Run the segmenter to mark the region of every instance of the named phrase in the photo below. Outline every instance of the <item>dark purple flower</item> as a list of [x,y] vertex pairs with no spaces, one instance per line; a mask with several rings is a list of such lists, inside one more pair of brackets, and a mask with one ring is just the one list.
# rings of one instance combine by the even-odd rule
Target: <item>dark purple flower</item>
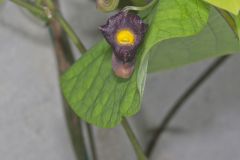
[[134,14],[129,14],[131,13],[121,11],[115,15],[109,18],[106,24],[101,26],[100,29],[108,42],[112,47],[115,54],[117,58],[124,62],[128,62],[133,60],[135,56],[136,52],[136,50],[141,42],[147,29],[147,25],[142,21],[140,17]]
[[123,78],[128,78],[131,74],[129,73],[132,73],[137,49],[139,46],[141,42],[144,37],[144,35],[147,30],[147,25],[143,22],[139,16],[126,12],[122,11],[109,18],[106,24],[99,27],[104,36],[113,49],[113,68],[115,72],[119,69],[119,66],[121,69],[125,68],[129,69],[129,70],[125,72],[130,74],[128,77],[125,75],[121,77]]

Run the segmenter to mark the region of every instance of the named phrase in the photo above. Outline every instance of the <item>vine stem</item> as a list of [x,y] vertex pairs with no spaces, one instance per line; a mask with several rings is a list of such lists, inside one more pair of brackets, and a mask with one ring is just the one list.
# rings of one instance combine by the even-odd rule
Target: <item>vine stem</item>
[[123,8],[123,11],[127,11],[126,12],[131,10],[134,11],[142,11],[147,9],[151,7],[156,3],[159,1],[157,0],[153,0],[144,6],[127,6]]
[[147,147],[146,154],[149,157],[151,154],[156,145],[156,144],[159,140],[161,136],[173,118],[178,112],[185,103],[196,91],[217,69],[218,68],[226,61],[229,56],[224,56],[218,59],[200,75],[197,79],[182,95],[170,109],[164,118],[160,125],[157,129],[149,143]]
[[[87,153],[86,148],[84,142],[84,138],[82,133],[82,129],[79,118],[72,111],[65,100],[63,100],[64,110],[65,115],[67,124],[69,131],[74,150],[75,150],[75,154],[78,160],[87,160]],[[58,62],[58,69],[60,74],[62,74],[70,65],[72,62],[73,58],[72,56],[71,60],[65,56],[69,57],[70,49],[67,43],[67,39],[64,37],[59,24],[55,21],[51,21],[50,27],[52,38],[54,45],[56,55]]]
[[[74,31],[71,26],[60,13],[61,12],[56,11],[56,12],[52,14],[54,14],[54,20],[57,21],[62,28],[75,45],[78,49],[81,54],[84,54],[87,50],[86,48],[80,39]],[[89,138],[90,146],[92,153],[92,158],[93,160],[97,160],[98,159],[96,149],[95,144],[92,127],[90,124],[84,123],[86,125]],[[52,2],[52,0],[46,0],[46,1],[51,9],[54,10],[55,5]],[[75,114],[70,116],[77,117],[78,121],[79,125],[80,124],[80,120],[76,114],[74,113],[72,114]],[[79,155],[77,155],[78,157],[79,159]],[[57,0],[54,1],[57,2]],[[80,134],[82,134],[81,132]]]
[[26,9],[34,15],[41,18],[45,18],[43,19],[46,20],[48,19],[45,13],[41,7],[32,5],[32,4],[22,0],[11,0],[12,2]]
[[92,153],[92,159],[94,160],[98,160],[97,151],[94,138],[93,129],[91,125],[86,123],[85,122],[87,130],[89,138],[90,146]]
[[[26,9],[32,13],[36,16],[40,17],[44,17],[48,21],[54,20],[54,19],[58,21],[63,29],[67,34],[70,40],[75,44],[78,49],[82,54],[85,52],[86,52],[86,48],[85,48],[83,43],[82,42],[78,37],[76,33],[75,33],[73,29],[65,19],[58,11],[54,12],[50,9],[52,9],[52,7],[47,10],[47,11],[51,13],[46,13],[46,8],[33,5],[24,1],[20,0],[11,0],[11,1],[20,6]],[[52,2],[50,0],[46,0],[46,3],[49,4]],[[52,14],[53,17],[52,17],[47,14]],[[50,17],[52,18],[49,18]]]
[[[54,46],[56,56],[58,63],[58,69],[60,74],[64,73],[70,66],[74,61],[74,57],[73,56],[72,51],[67,38],[64,32],[61,27],[61,24],[55,19],[54,19],[50,21],[50,26],[49,26],[52,39],[55,47]],[[74,152],[78,160],[88,160],[88,157],[86,148],[84,140],[83,132],[80,120],[76,114],[71,110],[64,98],[63,99],[64,111],[68,128],[73,146]],[[56,5],[59,4],[55,0]]]
[[80,39],[79,39],[77,35],[69,24],[65,19],[60,13],[56,13],[54,17],[55,17],[58,22],[59,22],[61,26],[67,34],[68,36],[78,49],[83,55],[87,50],[86,49],[86,48]]
[[135,153],[136,153],[138,160],[147,160],[146,156],[145,156],[143,151],[138,141],[137,140],[137,139],[130,126],[126,118],[123,118],[122,121],[122,125],[127,134],[128,137],[131,142],[132,146],[133,145]]
[[34,2],[36,6],[40,6],[42,4],[43,0],[35,0]]
[[[64,73],[69,66],[74,62],[72,51],[67,38],[65,34],[66,33],[82,54],[86,52],[86,48],[85,47],[72,28],[60,13],[55,10],[55,8],[57,5],[57,0],[55,0],[56,4],[54,4],[52,0],[38,0],[34,5],[25,1],[19,0],[10,0],[14,3],[28,10],[34,15],[38,17],[43,18],[44,21],[49,22],[50,26],[51,36],[55,47],[55,51],[58,63],[58,69],[60,74]],[[74,148],[76,156],[78,160],[87,160],[88,158],[83,136],[82,131],[82,127],[80,123],[80,119],[78,117],[70,108],[65,100],[63,98],[64,111],[71,138]],[[94,140],[91,126],[87,123],[87,130],[89,135],[90,143],[94,160],[97,160],[97,158]],[[49,8],[46,13],[45,7],[40,7],[44,1]],[[54,17],[48,15],[53,13]],[[52,13],[53,10],[57,12]]]
[[146,0],[131,0],[132,4],[138,6],[142,6],[146,5]]
[[[156,145],[157,142],[171,121],[185,103],[207,79],[224,63],[230,56],[224,56],[219,58],[211,65],[211,66],[202,73],[199,77],[182,95],[170,109],[169,111],[163,119],[163,120],[151,139],[147,147],[146,154],[149,158],[151,154]],[[240,37],[239,33],[240,27],[240,15],[239,18],[239,27],[236,21],[229,13],[221,9],[217,8],[215,8],[228,24],[229,26],[239,39]]]
[[[45,0],[45,2],[47,5],[49,9],[49,10],[46,11],[50,11],[50,15],[51,13],[53,17],[52,19],[57,21],[61,26],[64,31],[65,31],[68,36],[78,49],[80,53],[84,54],[87,50],[83,43],[77,35],[71,26],[65,19],[61,14],[55,7],[56,7],[53,2],[53,0]],[[54,0],[56,1],[58,0]],[[44,7],[43,9],[45,9]],[[51,22],[51,19],[50,20]]]

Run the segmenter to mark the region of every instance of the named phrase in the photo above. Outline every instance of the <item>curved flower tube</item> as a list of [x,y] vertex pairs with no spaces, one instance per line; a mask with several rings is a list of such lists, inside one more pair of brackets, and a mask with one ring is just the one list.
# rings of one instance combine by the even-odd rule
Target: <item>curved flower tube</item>
[[139,16],[126,12],[122,11],[109,18],[106,24],[99,27],[100,30],[109,44],[110,44],[113,49],[113,54],[112,63],[113,69],[116,75],[122,78],[129,78],[131,75],[134,69],[134,63],[137,51],[138,48],[142,41],[144,37],[144,35],[147,30],[147,24],[144,24],[144,23]]

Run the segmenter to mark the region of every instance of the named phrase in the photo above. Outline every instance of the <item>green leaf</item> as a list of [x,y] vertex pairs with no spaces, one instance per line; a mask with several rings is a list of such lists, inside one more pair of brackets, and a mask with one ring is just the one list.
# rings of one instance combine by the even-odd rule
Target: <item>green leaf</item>
[[208,7],[205,3],[200,0],[160,0],[157,5],[155,9],[155,14],[149,17],[150,18],[146,20],[151,23],[143,45],[139,52],[142,54],[138,76],[138,87],[142,96],[143,94],[145,81],[146,79],[146,75],[150,50],[150,49],[164,40],[177,37],[184,37],[194,35],[198,33],[203,29],[206,24],[208,20],[209,11]]
[[207,25],[202,32],[195,36],[167,40],[156,46],[151,50],[151,55],[149,61],[149,66],[148,71],[151,72],[172,68],[202,60],[211,57],[215,57],[239,52],[240,48],[238,40],[235,33],[231,29],[226,22],[216,10],[212,8],[208,24]]
[[112,72],[111,59],[111,50],[109,46],[105,41],[101,41],[91,49],[76,62],[63,76],[61,80],[61,85],[65,96],[73,110],[83,119],[90,123],[94,124],[100,127],[113,127],[120,123],[123,116],[125,117],[133,115],[140,110],[140,104],[143,93],[147,70],[148,53],[153,46],[166,39],[177,37],[189,36],[198,33],[204,26],[207,22],[208,16],[208,9],[206,5],[199,0],[162,0],[157,3],[153,12],[149,15],[147,20],[150,25],[145,41],[139,51],[134,73],[130,79],[124,80],[116,77]]
[[134,114],[139,111],[140,107],[140,97],[138,92],[136,78],[137,74],[136,70],[130,79],[126,80],[118,78],[114,75],[112,71],[111,60],[112,52],[109,46],[106,41],[101,41],[80,58],[61,78],[61,85],[65,96],[73,110],[83,119],[90,123],[94,124],[100,127],[113,127],[120,123],[123,116],[130,116]]
[[203,0],[213,5],[226,10],[236,15],[238,15],[238,14],[240,10],[240,1],[238,0]]

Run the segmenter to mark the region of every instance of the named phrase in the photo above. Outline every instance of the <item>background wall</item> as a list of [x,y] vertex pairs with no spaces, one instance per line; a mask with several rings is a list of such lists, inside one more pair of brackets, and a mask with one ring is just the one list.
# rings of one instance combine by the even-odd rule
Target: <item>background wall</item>
[[[46,27],[26,12],[8,1],[0,9],[0,160],[75,160],[65,123],[61,103],[58,85],[56,62],[53,52],[52,44]],[[180,113],[176,116],[158,144],[151,158],[153,160],[232,160],[240,159],[240,124],[240,76],[239,72],[240,62],[240,55],[234,55],[204,84],[184,106]],[[143,146],[148,142],[152,132],[160,123],[164,115],[175,101],[184,91],[213,60],[203,62],[177,69],[149,75],[147,82],[145,95],[141,112],[130,120]],[[88,48],[101,38],[96,26],[103,24],[108,16],[95,10],[95,4],[88,0],[61,0],[62,9],[64,14]],[[94,128],[100,160],[134,160],[135,156],[132,148],[122,128],[120,126],[113,129],[104,129]]]

